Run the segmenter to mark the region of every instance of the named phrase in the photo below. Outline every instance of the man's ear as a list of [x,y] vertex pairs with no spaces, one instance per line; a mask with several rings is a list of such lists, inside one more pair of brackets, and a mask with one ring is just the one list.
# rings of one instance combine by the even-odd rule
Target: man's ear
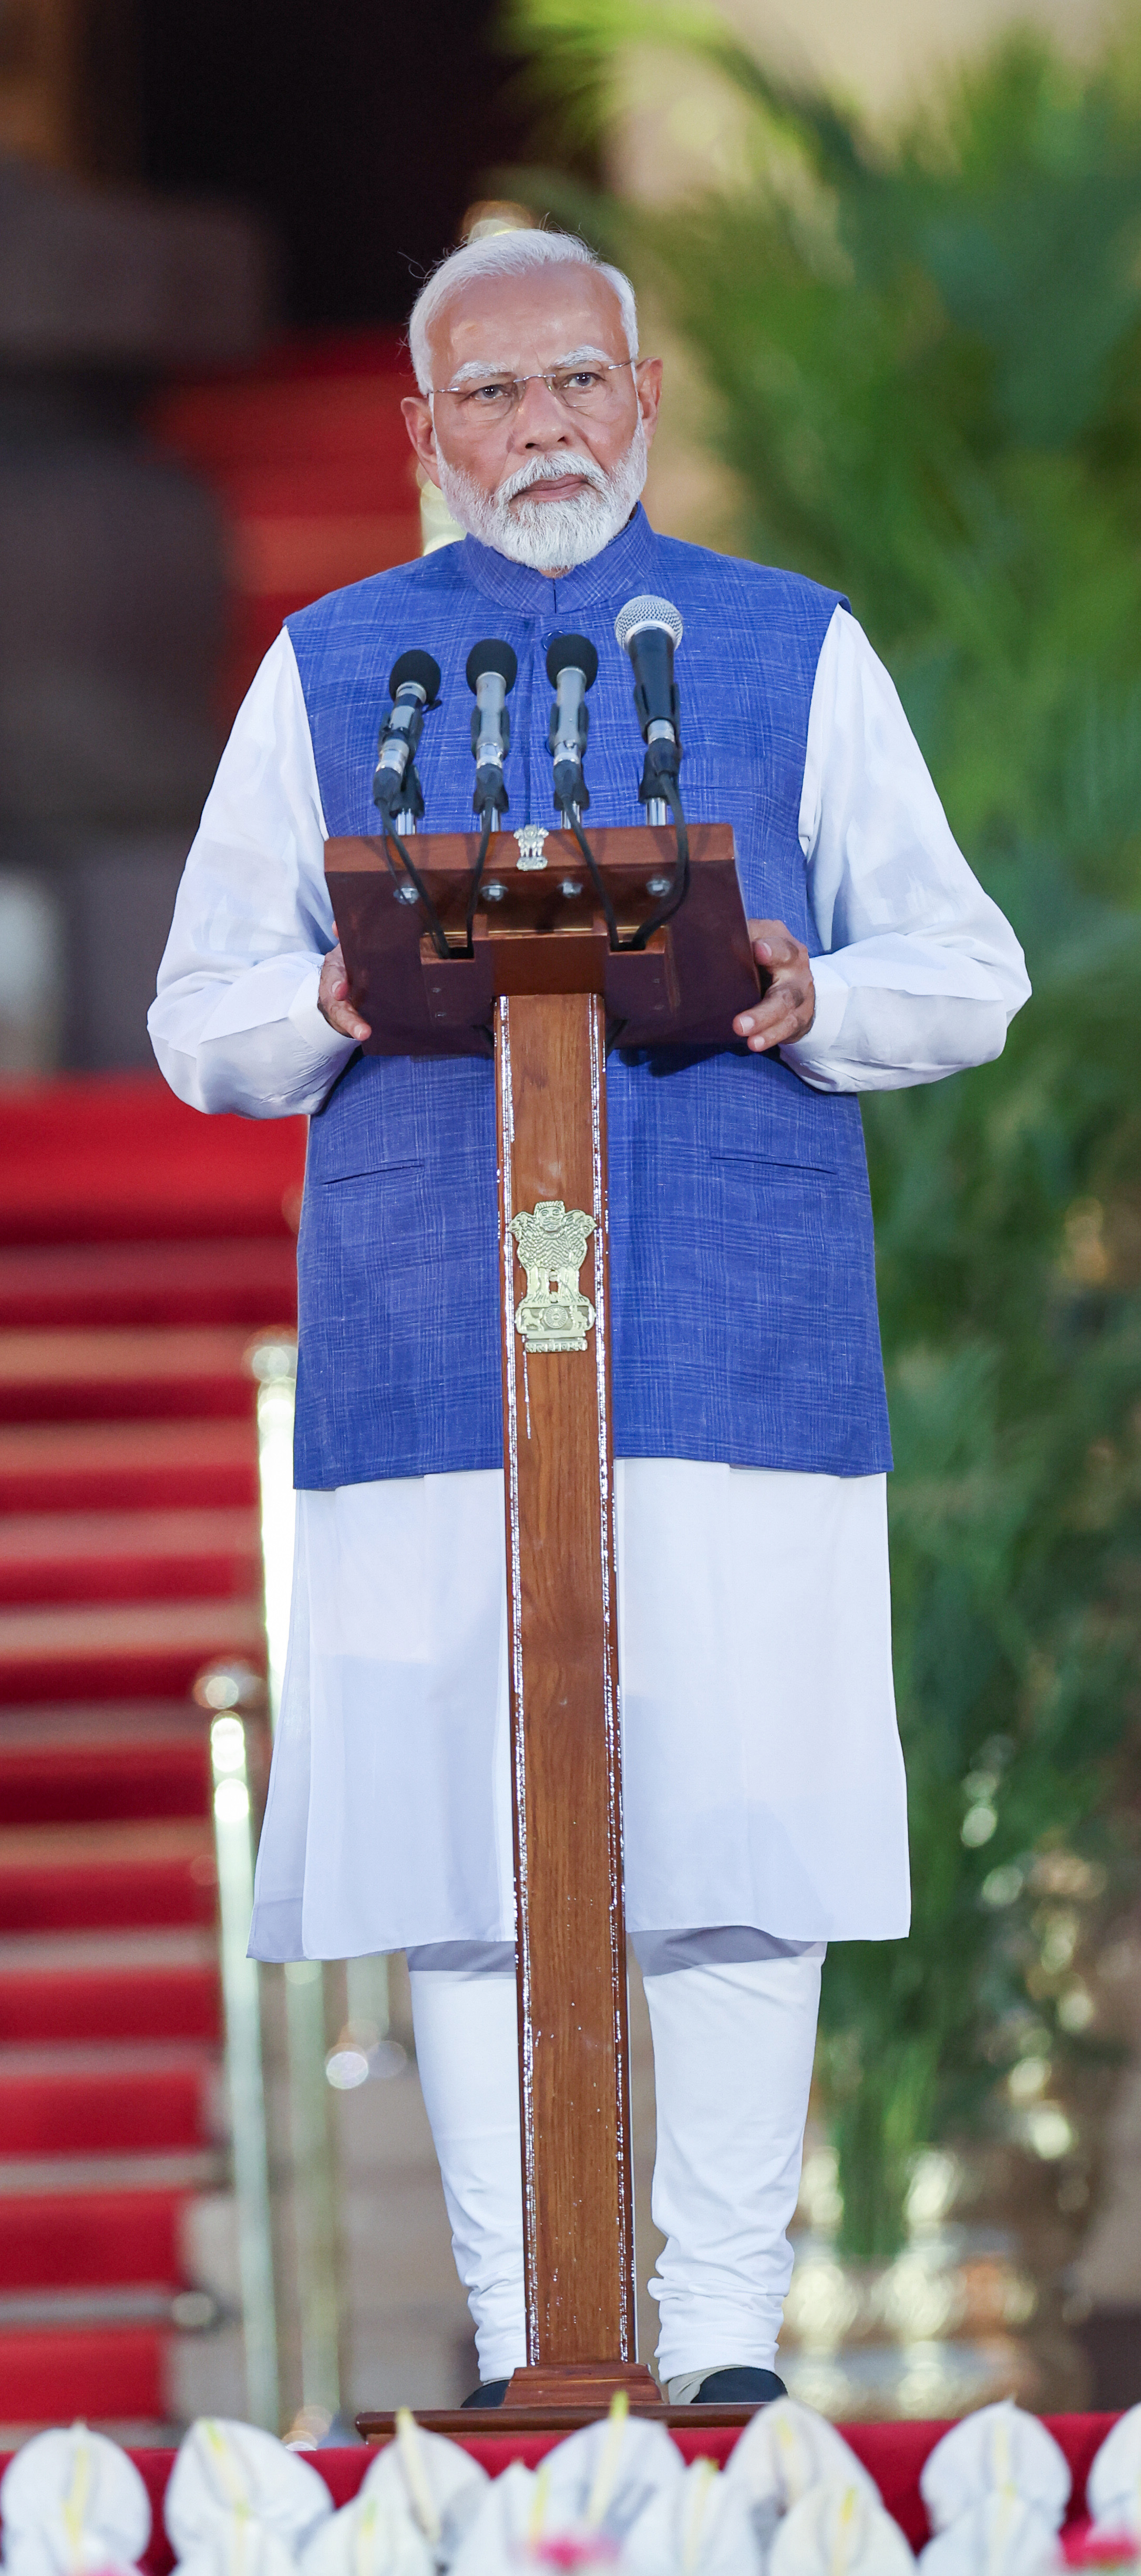
[[419,463],[430,480],[439,488],[440,478],[433,421],[430,403],[425,397],[418,395],[402,398],[401,408],[408,434]]
[[659,358],[640,361],[637,370],[637,387],[639,404],[647,445],[652,442],[657,423],[662,383],[662,362]]

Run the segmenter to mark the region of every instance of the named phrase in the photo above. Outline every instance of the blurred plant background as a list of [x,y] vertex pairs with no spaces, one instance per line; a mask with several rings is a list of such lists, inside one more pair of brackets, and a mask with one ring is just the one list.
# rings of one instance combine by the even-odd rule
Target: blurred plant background
[[[1099,2010],[1093,1963],[1137,1882],[1135,1723],[1141,1562],[1141,1115],[1141,35],[1120,34],[1095,65],[1076,69],[1033,33],[1009,38],[897,133],[872,139],[830,100],[782,86],[718,20],[615,0],[516,0],[507,40],[532,55],[525,78],[545,167],[511,174],[512,192],[606,245],[685,341],[706,383],[708,430],[734,479],[737,550],[841,586],[894,675],[964,851],[1023,939],[1036,992],[999,1062],[953,1082],[869,1099],[864,1112],[878,1224],[880,1296],[897,1465],[891,1488],[898,1701],[910,1783],[916,1921],[909,1943],[834,1948],[826,1973],[819,2083],[838,2166],[835,2253],[862,2267],[898,2257],[945,2141],[1024,2161],[1022,2189],[1052,2216],[1054,2265],[1090,2211],[1098,2131],[1118,2057]],[[666,46],[675,96],[712,72],[732,96],[730,168],[671,203],[590,189],[573,176],[632,90],[632,64],[647,45]]]

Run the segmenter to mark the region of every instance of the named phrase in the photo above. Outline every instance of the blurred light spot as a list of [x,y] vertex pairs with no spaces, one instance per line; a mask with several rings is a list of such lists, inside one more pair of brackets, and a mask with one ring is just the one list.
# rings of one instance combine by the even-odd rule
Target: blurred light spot
[[1089,2027],[1095,2015],[1094,2001],[1084,1983],[1077,1979],[1064,1993],[1058,2002],[1057,2015],[1060,2024],[1067,2032],[1077,2033]]
[[234,1778],[224,1778],[217,1786],[214,1793],[214,1810],[217,1820],[223,1824],[235,1824],[247,1818],[249,1813],[249,1794],[244,1782]]
[[326,2059],[325,2072],[329,2085],[338,2090],[353,2090],[368,2081],[370,2070],[369,2055],[358,2047],[344,2047],[333,2050]]
[[216,2301],[207,2292],[190,2290],[176,2294],[171,2303],[171,2319],[176,2328],[185,2331],[202,2331],[217,2323],[218,2311]]
[[838,2160],[834,2148],[822,2147],[806,2157],[803,2166],[798,2206],[813,2231],[826,2236],[834,2233],[842,2218],[843,2205],[838,2183]]
[[1058,2106],[1051,2104],[1038,2104],[1028,2113],[1026,2125],[1029,2141],[1035,2153],[1044,2160],[1053,2161],[1065,2155],[1074,2144],[1074,2133],[1068,2119]]
[[1023,2057],[1010,2071],[1007,2080],[1007,2088],[1012,2100],[1020,2104],[1034,2101],[1045,2089],[1051,2073],[1050,2060],[1036,2055]]
[[940,2150],[929,2150],[918,2155],[906,2197],[906,2220],[911,2230],[924,2230],[938,2226],[947,2215],[954,2201],[960,2178],[959,2162],[953,2154]]
[[245,1740],[244,1729],[240,1721],[233,1717],[223,1717],[215,1720],[211,1728],[211,1753],[215,1770],[222,1773],[241,1772],[245,1764]]
[[985,1844],[995,1832],[999,1820],[994,1806],[980,1803],[969,1808],[962,1822],[961,1837],[963,1844],[969,1848],[976,1848]]
[[994,1868],[984,1880],[980,1891],[984,1904],[995,1909],[1004,1908],[1014,1903],[1021,1893],[1025,1882],[1022,1869],[1014,1862]]
[[966,1775],[963,1782],[963,1788],[969,1804],[991,1803],[999,1784],[997,1775],[993,1770],[975,1769]]

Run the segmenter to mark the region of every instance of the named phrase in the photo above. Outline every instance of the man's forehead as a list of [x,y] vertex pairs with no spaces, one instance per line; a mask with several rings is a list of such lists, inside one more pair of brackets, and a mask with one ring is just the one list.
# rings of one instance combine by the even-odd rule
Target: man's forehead
[[627,349],[618,296],[597,269],[568,263],[514,275],[478,278],[457,289],[436,316],[428,336],[434,359],[446,362],[450,373],[469,360],[515,369],[523,363],[559,364],[569,352],[590,346],[625,360]]

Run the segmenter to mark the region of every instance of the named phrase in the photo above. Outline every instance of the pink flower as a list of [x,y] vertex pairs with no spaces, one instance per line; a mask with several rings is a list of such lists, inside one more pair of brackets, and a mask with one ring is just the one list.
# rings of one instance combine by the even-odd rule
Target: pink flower
[[1139,2552],[1138,2540],[1132,2532],[1094,2533],[1090,2522],[1073,2526],[1062,2535],[1062,2551],[1065,2564],[1070,2567],[1092,2569],[1132,2568],[1137,2565]]
[[617,2544],[601,2531],[581,2534],[556,2534],[538,2539],[531,2543],[527,2555],[532,2562],[570,2571],[615,2561],[619,2554]]

